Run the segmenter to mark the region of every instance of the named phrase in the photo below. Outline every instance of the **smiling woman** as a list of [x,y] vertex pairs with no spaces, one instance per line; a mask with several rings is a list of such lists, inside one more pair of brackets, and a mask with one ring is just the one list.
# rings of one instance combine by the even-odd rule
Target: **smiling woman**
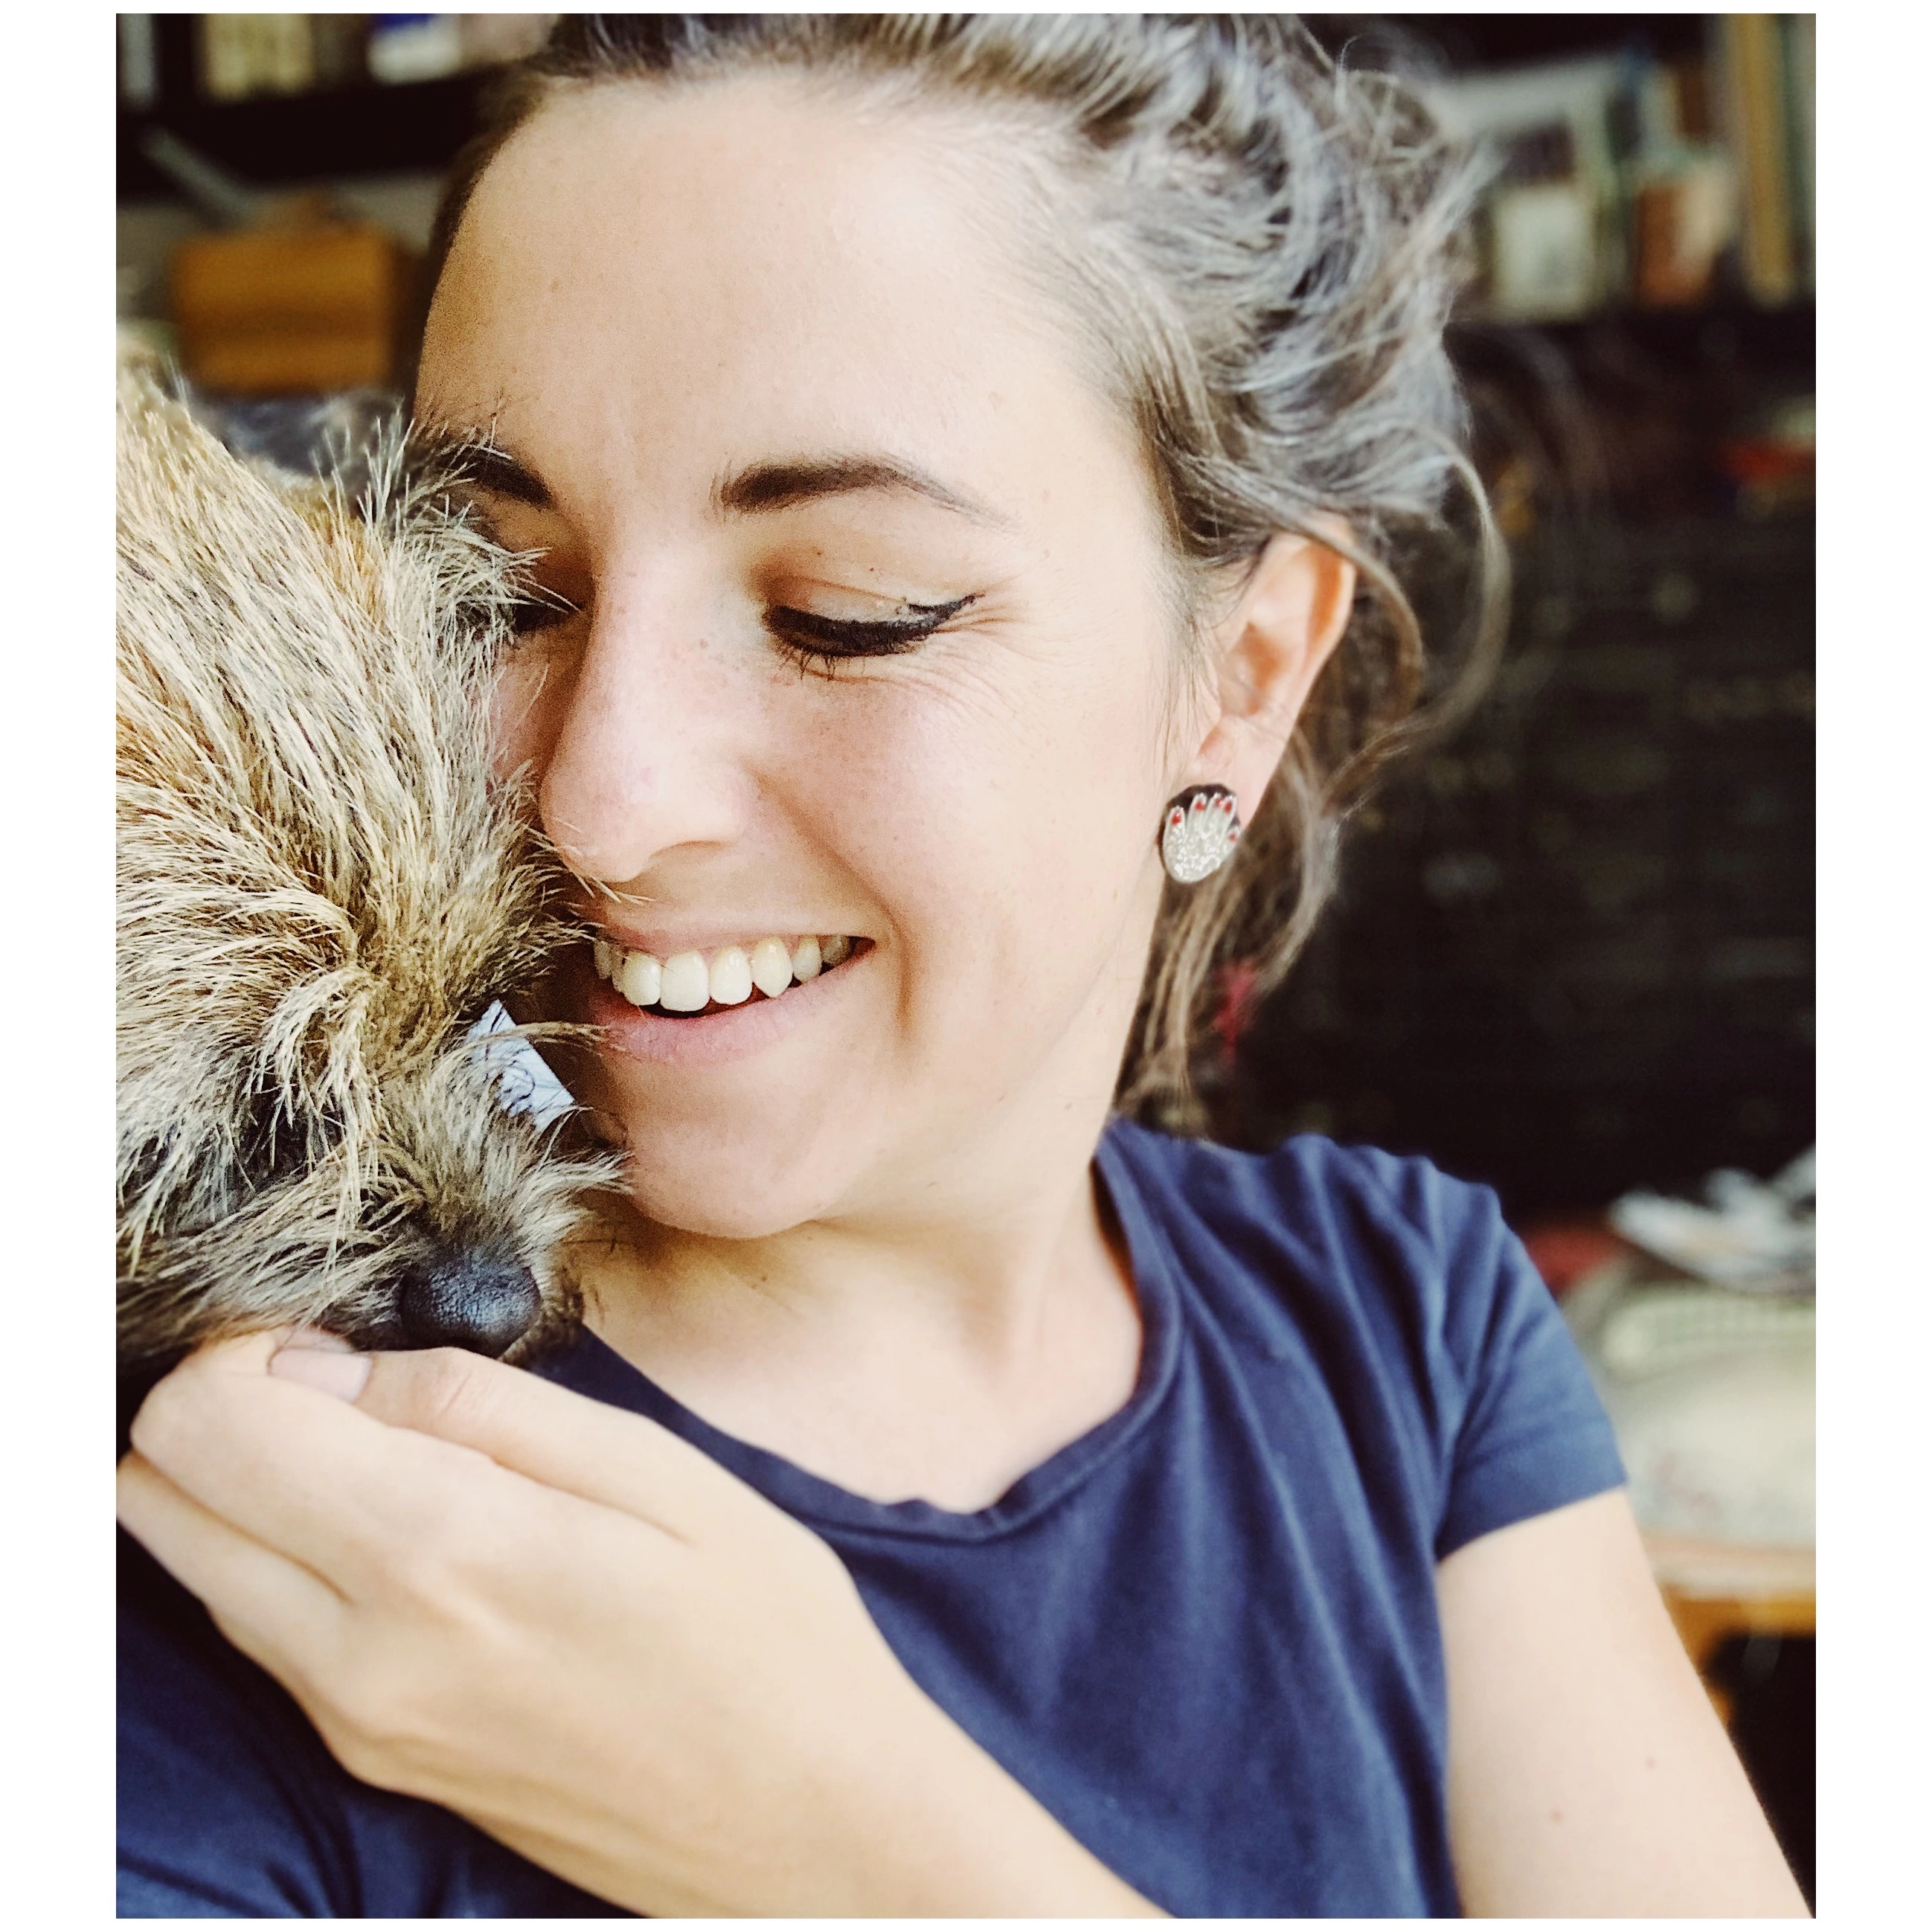
[[[1166,698],[1177,661],[1156,508],[1131,436],[1102,398],[1069,377],[1064,344],[956,182],[963,129],[870,116],[832,120],[798,78],[777,72],[661,95],[632,84],[546,106],[518,129],[476,185],[450,247],[423,347],[418,412],[454,431],[482,428],[538,489],[484,494],[493,525],[513,547],[543,551],[536,581],[562,604],[507,668],[500,703],[503,758],[540,769],[544,820],[613,944],[662,959],[812,932],[868,941],[790,1008],[703,1045],[623,1006],[584,974],[558,996],[623,1049],[572,1071],[580,1097],[622,1122],[652,1220],[743,1237],[790,1228],[862,1189],[874,1209],[933,1199],[933,1182],[981,1159],[1032,1162],[1040,1095],[1081,1096],[1074,1132],[1090,1138],[1105,1110],[1159,899],[1147,831],[1184,777]],[[653,265],[647,277],[608,272],[622,249]],[[614,362],[612,342],[649,346]]]
[[[1329,887],[1337,813],[1402,733],[1420,686],[1420,633],[1399,579],[1466,471],[1442,342],[1460,178],[1417,109],[1387,83],[1331,69],[1294,25],[1259,18],[656,15],[566,20],[450,189],[415,396],[420,422],[465,448],[477,514],[528,563],[526,608],[494,699],[496,765],[526,774],[593,935],[541,990],[533,1014],[596,1029],[560,1071],[626,1166],[626,1188],[575,1256],[589,1331],[521,1371],[445,1354],[350,1358],[303,1338],[212,1351],[156,1390],[122,1474],[124,1520],[214,1617],[143,1570],[125,1610],[124,1912],[494,1916],[526,1912],[1401,1913],[1790,1910],[1798,1898],[1647,1581],[1604,1418],[1550,1302],[1488,1196],[1416,1163],[1305,1138],[1256,1159],[1127,1124],[1152,1098],[1180,1107],[1209,967],[1233,948],[1283,971]],[[1178,809],[1196,859],[1163,872],[1160,832]]]

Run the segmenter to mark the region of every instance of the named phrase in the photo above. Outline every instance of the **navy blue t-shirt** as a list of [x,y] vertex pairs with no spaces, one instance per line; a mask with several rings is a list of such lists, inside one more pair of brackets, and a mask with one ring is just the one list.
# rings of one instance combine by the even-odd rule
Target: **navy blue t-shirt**
[[[1623,1476],[1608,1424],[1548,1293],[1500,1219],[1494,1196],[1414,1162],[1304,1136],[1257,1157],[1114,1124],[1098,1165],[1128,1246],[1145,1328],[1138,1380],[1126,1406],[975,1513],[866,1501],[712,1429],[588,1336],[541,1364],[555,1382],[664,1424],[808,1525],[838,1550],[884,1634],[919,1684],[1110,1868],[1169,1912],[1190,1916],[1453,1915],[1458,1910],[1445,1822],[1446,1696],[1433,1575],[1443,1556],[1486,1532],[1617,1486]],[[123,1916],[508,1916],[612,1913],[439,1808],[364,1786],[338,1767],[290,1698],[216,1634],[199,1605],[129,1545],[121,1622],[121,1911]]]

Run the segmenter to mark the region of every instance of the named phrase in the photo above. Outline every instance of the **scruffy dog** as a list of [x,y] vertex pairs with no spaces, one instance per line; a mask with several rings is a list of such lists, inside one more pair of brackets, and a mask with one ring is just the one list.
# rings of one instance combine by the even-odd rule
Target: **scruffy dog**
[[456,1345],[520,1356],[568,1328],[578,1310],[559,1251],[616,1166],[532,1102],[528,1077],[545,1073],[520,1036],[472,1037],[496,1001],[530,984],[574,931],[560,913],[562,872],[531,829],[526,795],[491,780],[486,750],[488,686],[511,628],[515,562],[488,542],[450,495],[451,473],[393,436],[376,453],[358,496],[339,482],[285,482],[238,461],[124,353],[118,378],[118,1336],[124,1389],[206,1340],[305,1322],[370,1347]]

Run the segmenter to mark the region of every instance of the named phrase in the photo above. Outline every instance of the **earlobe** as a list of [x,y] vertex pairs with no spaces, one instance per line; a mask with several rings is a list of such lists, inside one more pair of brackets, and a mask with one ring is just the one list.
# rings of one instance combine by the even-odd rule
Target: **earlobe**
[[[1312,536],[1282,532],[1270,540],[1254,566],[1234,608],[1215,640],[1220,663],[1218,712],[1190,769],[1202,779],[1228,785],[1237,795],[1244,818],[1252,818],[1286,748],[1293,728],[1318,676],[1344,634],[1353,606],[1357,572],[1341,550]],[[1332,533],[1337,543],[1346,544],[1348,535],[1338,524]]]

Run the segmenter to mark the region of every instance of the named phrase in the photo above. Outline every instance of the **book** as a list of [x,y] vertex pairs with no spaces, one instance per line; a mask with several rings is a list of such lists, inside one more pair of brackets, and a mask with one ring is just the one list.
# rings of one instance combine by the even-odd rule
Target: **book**
[[1805,294],[1815,294],[1816,138],[1815,14],[1778,16],[1784,38],[1790,191],[1798,278]]
[[258,94],[294,94],[308,90],[316,80],[316,46],[312,16],[304,14],[221,14],[199,16],[200,77],[203,93],[214,101],[239,100]]
[[1742,188],[1738,266],[1744,292],[1754,301],[1773,307],[1788,302],[1798,293],[1800,279],[1795,226],[1786,40],[1780,16],[1766,14],[1720,15],[1717,28],[1719,105],[1724,137],[1736,160]]

